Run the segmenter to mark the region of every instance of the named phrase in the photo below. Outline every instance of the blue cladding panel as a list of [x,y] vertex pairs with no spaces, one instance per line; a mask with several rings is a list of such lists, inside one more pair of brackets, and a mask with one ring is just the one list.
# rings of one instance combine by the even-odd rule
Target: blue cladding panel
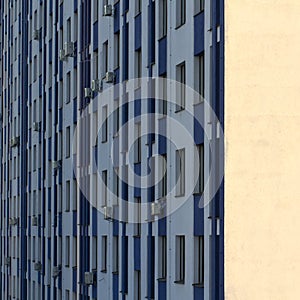
[[204,51],[204,14],[202,13],[197,15],[194,18],[194,55],[199,55],[200,53]]
[[96,208],[92,208],[92,234],[93,236],[97,236],[97,216],[98,210]]
[[119,2],[114,5],[114,31],[115,33],[120,30],[120,2]]
[[167,37],[163,37],[159,42],[158,49],[159,53],[158,54],[159,63],[158,67],[159,77],[167,72]]
[[60,18],[59,25],[61,29],[63,26],[63,4],[61,4],[60,7]]
[[138,237],[134,237],[134,269],[137,270],[141,270],[141,239]]
[[99,26],[98,25],[98,21],[94,23],[93,26],[93,51],[97,51],[98,47],[98,30]]
[[76,293],[77,289],[77,268],[73,268],[73,292]]
[[[168,299],[166,297],[167,292],[166,287],[166,281],[158,281],[158,300],[164,300]],[[199,298],[194,298],[197,299]]]
[[199,208],[199,205],[201,196],[199,195],[195,196],[194,197],[194,235],[197,236],[204,235],[204,210],[203,208]]
[[113,274],[113,300],[118,300],[119,298],[119,275],[117,274]]
[[199,300],[204,300],[204,288],[195,286],[194,289],[194,299]]
[[161,218],[163,219],[159,219],[158,222],[158,235],[161,236],[165,236],[167,233],[166,222],[166,218]]
[[77,236],[77,212],[75,211],[73,211],[73,236]]
[[128,237],[126,236],[122,236],[122,293],[125,294],[128,292]]
[[142,16],[140,13],[139,15],[135,17],[135,50],[139,49],[141,48],[142,32]]
[[200,144],[204,143],[204,131],[202,125],[203,123],[204,125],[204,104],[202,103],[199,104],[194,106],[194,111],[195,115],[194,122],[194,136],[195,144]]

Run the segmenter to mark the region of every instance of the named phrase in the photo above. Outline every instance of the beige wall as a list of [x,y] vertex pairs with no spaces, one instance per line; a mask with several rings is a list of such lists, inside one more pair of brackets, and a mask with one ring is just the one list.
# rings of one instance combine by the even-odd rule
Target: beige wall
[[226,299],[250,300],[257,299],[300,299],[300,0],[225,0],[226,44],[225,65],[225,127],[226,149],[225,172],[225,288]]

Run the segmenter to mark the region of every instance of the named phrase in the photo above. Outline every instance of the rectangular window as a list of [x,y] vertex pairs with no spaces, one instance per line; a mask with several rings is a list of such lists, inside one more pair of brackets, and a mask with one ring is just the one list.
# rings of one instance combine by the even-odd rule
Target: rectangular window
[[114,102],[114,114],[113,112],[114,121],[113,136],[115,137],[118,135],[120,119],[119,113],[120,115],[119,103],[119,99],[115,99]]
[[113,173],[113,192],[114,196],[113,194],[114,199],[113,203],[114,205],[118,205],[119,191],[119,168],[114,168]]
[[140,197],[136,197],[135,200],[135,218],[134,231],[134,235],[139,237],[140,235],[141,237],[141,199]]
[[102,207],[107,206],[107,170],[103,170],[105,171],[102,171]]
[[33,81],[36,81],[37,77],[37,56],[34,56],[34,61],[33,76]]
[[107,71],[108,73],[108,41],[106,41],[103,45],[103,78],[106,74]]
[[195,247],[194,251],[195,255],[194,260],[195,263],[194,268],[194,278],[195,284],[203,286],[204,284],[204,237],[202,236],[196,236],[195,239],[195,243],[194,247]]
[[73,181],[73,198],[72,196],[73,200],[73,208],[72,206],[73,211],[77,211],[77,182],[75,178]]
[[98,249],[97,242],[97,237],[93,236],[92,239],[92,269],[95,270],[97,269],[97,247]]
[[159,113],[164,116],[167,115],[167,83],[166,74],[164,74],[159,82]]
[[142,53],[140,48],[139,50],[135,51],[135,79],[139,79],[136,82],[136,88],[139,88],[140,86],[140,79],[142,76]]
[[186,0],[176,0],[176,26],[177,28],[185,24],[186,18]]
[[107,272],[107,245],[108,247],[107,242],[107,236],[102,236],[102,255],[101,268],[101,272]]
[[176,275],[175,279],[175,283],[178,283],[183,284],[185,279],[185,236],[176,236],[176,251],[175,255],[176,255],[175,267]]
[[67,21],[67,42],[71,42],[71,19],[70,17]]
[[107,142],[108,134],[108,122],[107,118],[108,114],[108,108],[106,104],[104,107],[103,105],[102,112],[102,143],[103,143]]
[[134,273],[134,286],[135,284],[134,293],[134,300],[140,300],[142,299],[141,294],[141,271],[137,270],[135,270]]
[[98,1],[100,0],[94,0],[93,16],[93,22],[96,22],[98,20],[99,8]]
[[77,97],[77,69],[74,69],[73,76],[73,98]]
[[113,266],[113,273],[117,274],[119,271],[119,240],[118,236],[113,236]]
[[159,38],[162,38],[166,36],[167,34],[167,13],[168,15],[167,6],[167,0],[160,0],[159,5]]
[[65,205],[65,209],[68,213],[70,210],[70,181],[66,181],[66,200]]
[[204,53],[202,53],[198,56],[196,56],[195,69],[195,89],[200,95],[201,96],[199,100],[200,102],[203,101],[204,95],[204,90],[205,74],[204,55]]
[[120,64],[120,33],[118,30],[118,32],[114,34],[114,67],[115,69],[119,68]]
[[159,236],[158,240],[159,254],[158,258],[159,262],[159,279],[166,279],[167,271],[167,240],[166,236]]
[[135,126],[135,132],[134,153],[135,158],[134,161],[136,163],[140,163],[141,161],[141,123],[136,123]]
[[184,109],[185,108],[186,88],[185,86],[186,82],[186,71],[185,62],[178,65],[177,64],[176,71],[176,79],[178,83],[177,82],[176,91],[176,111],[179,111]]
[[185,149],[179,149],[181,150],[176,150],[176,178],[175,176],[176,184],[176,196],[183,196],[185,192]]
[[71,148],[70,143],[71,143],[70,138],[70,127],[69,125],[66,129],[66,158],[69,158],[70,156],[70,146]]
[[70,236],[66,236],[66,240],[64,241],[66,241],[65,250],[65,266],[68,267],[69,267],[70,261]]
[[71,73],[69,72],[67,73],[66,84],[66,103],[69,103],[70,101],[71,80]]
[[197,193],[202,194],[204,189],[204,145],[202,144],[198,145],[197,145],[196,149],[195,154],[197,157],[195,157],[195,161],[198,161],[199,167],[195,167],[195,171],[197,171],[195,174],[196,183],[195,188],[195,193]]
[[161,179],[158,186],[158,198],[160,199],[166,197],[167,193],[167,154],[163,154],[161,158],[161,161],[158,166],[159,176]]
[[136,15],[140,13],[141,13],[142,5],[142,0],[135,0],[135,11]]
[[77,267],[77,237],[73,237],[73,255],[72,253],[73,257],[73,267]]
[[195,10],[195,14],[197,14],[204,11],[204,0],[194,0]]

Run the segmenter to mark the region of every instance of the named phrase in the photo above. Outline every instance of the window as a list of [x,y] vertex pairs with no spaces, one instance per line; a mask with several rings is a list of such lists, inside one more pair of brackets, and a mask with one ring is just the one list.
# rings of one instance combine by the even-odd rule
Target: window
[[98,237],[94,236],[92,238],[92,269],[95,270],[97,269],[97,238]]
[[113,266],[113,273],[117,274],[119,270],[119,240],[118,236],[113,236]]
[[167,12],[168,14],[167,7],[167,0],[160,0],[159,5],[159,38],[162,38],[166,36],[167,34]]
[[69,158],[70,156],[70,127],[69,125],[66,129],[66,158]]
[[[196,56],[195,69],[195,90],[200,94],[203,99],[204,97],[204,88],[205,74],[204,55],[203,53],[198,56]],[[204,100],[200,98],[199,100],[201,101]]]
[[105,171],[102,171],[102,207],[107,206],[107,170],[103,170]]
[[70,181],[66,181],[66,200],[65,205],[65,209],[68,213],[70,210]]
[[69,267],[70,261],[70,236],[66,236],[66,240],[65,253],[65,266],[68,267]]
[[179,283],[183,284],[184,283],[185,275],[185,236],[176,236],[176,251],[175,256],[176,254],[175,270],[176,274],[175,279],[175,283]]
[[139,80],[142,76],[142,53],[140,48],[139,50],[135,51],[135,79],[139,79],[137,81],[137,87],[140,87],[140,80]]
[[[195,174],[196,183],[195,188],[195,193],[197,193],[202,194],[204,189],[204,145],[202,144],[199,145],[198,146],[197,144],[195,156],[196,155],[199,157],[194,161],[197,161],[198,159],[199,165],[198,172],[199,173]],[[196,170],[198,169],[196,168],[195,168]]]
[[101,272],[107,272],[107,236],[102,236],[102,255],[101,268]]
[[69,103],[70,102],[70,98],[71,82],[71,73],[69,72],[67,73],[66,84],[66,103]]
[[166,279],[167,271],[167,241],[166,236],[159,236],[158,239],[159,254],[158,256],[159,264],[158,262],[159,270],[159,279]]
[[134,221],[135,219],[134,230],[134,235],[137,236],[141,236],[141,199],[140,197],[136,197],[135,200],[135,216]]
[[114,114],[113,112],[114,122],[113,135],[115,138],[118,134],[119,128],[119,111],[120,113],[119,104],[119,99],[115,99],[114,102]]
[[162,156],[161,154],[161,161],[158,166],[159,170],[159,174],[161,179],[158,186],[158,199],[166,197],[167,193],[167,154],[163,154]]
[[177,94],[176,101],[176,111],[179,111],[184,109],[185,107],[186,87],[185,88],[186,80],[186,72],[185,63],[186,62],[182,63],[176,67],[176,79],[178,83],[177,82],[176,89],[176,96]]
[[140,13],[141,13],[142,5],[142,0],[135,0],[135,11],[136,15]]
[[114,168],[113,173],[113,192],[114,202],[113,200],[114,205],[118,205],[119,191],[119,168]]
[[106,104],[104,107],[103,105],[102,112],[102,143],[103,143],[107,142],[108,134],[108,119],[107,121],[108,114],[107,116],[108,112],[108,108]]
[[67,23],[67,42],[71,42],[71,18],[68,18]]
[[77,182],[75,178],[73,181],[73,211],[77,211]]
[[134,154],[135,160],[134,158],[134,163],[140,163],[141,161],[141,123],[136,123],[135,126],[135,133]]
[[33,75],[33,81],[36,81],[37,77],[37,56],[34,56],[34,60]]
[[141,294],[141,272],[139,270],[135,270],[134,273],[134,280],[135,284],[133,285],[135,285],[134,292],[134,300],[140,300],[142,299]]
[[185,192],[185,149],[181,149],[176,151],[176,176],[175,178],[177,182],[176,183],[176,196],[183,196]]
[[118,30],[118,32],[114,34],[114,67],[115,69],[119,68],[120,64],[120,33]]
[[194,0],[195,10],[195,14],[197,14],[204,11],[204,0]]
[[159,113],[162,115],[167,115],[167,83],[166,74],[164,74],[159,82]]
[[106,41],[103,45],[103,78],[106,74],[107,71],[108,73],[108,41]]
[[204,237],[202,236],[196,236],[195,239],[195,247],[194,251],[195,255],[194,261],[195,263],[194,272],[194,276],[195,284],[204,286],[203,285],[204,283]]
[[73,98],[77,97],[77,69],[74,69],[73,76]]
[[186,18],[186,0],[176,0],[176,26],[177,28],[185,24]]
[[73,267],[77,267],[77,237],[73,237]]
[[94,4],[93,15],[93,20],[95,23],[98,19],[99,9],[98,1],[100,0],[94,0]]

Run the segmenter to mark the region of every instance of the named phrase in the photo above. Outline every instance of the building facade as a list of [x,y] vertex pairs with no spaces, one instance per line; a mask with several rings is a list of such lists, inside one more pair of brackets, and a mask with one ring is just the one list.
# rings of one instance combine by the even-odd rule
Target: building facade
[[[222,173],[222,132],[224,117],[224,7],[223,0],[175,0],[119,0],[87,0],[9,1],[0,2],[1,66],[0,102],[1,124],[1,216],[1,257],[0,290],[3,299],[224,299],[224,228],[223,187],[222,181],[214,177],[206,184],[213,168]],[[177,139],[175,149],[172,138],[176,133],[170,118],[183,125],[193,138]],[[207,205],[200,205],[205,197],[204,190],[217,190]],[[154,170],[145,189],[141,177],[148,173],[150,164]],[[97,139],[80,131],[80,124]],[[174,106],[169,98],[180,95]],[[174,81],[184,84],[174,91]],[[195,90],[198,96],[190,97],[190,90]],[[112,145],[117,145],[115,153],[111,153]],[[130,84],[134,78],[146,78],[134,81],[131,89]],[[194,165],[195,160],[200,162],[198,169]],[[129,203],[137,204],[132,211]],[[77,147],[73,148],[74,134]],[[130,119],[132,124],[125,128]],[[164,160],[152,159],[158,156]]]

